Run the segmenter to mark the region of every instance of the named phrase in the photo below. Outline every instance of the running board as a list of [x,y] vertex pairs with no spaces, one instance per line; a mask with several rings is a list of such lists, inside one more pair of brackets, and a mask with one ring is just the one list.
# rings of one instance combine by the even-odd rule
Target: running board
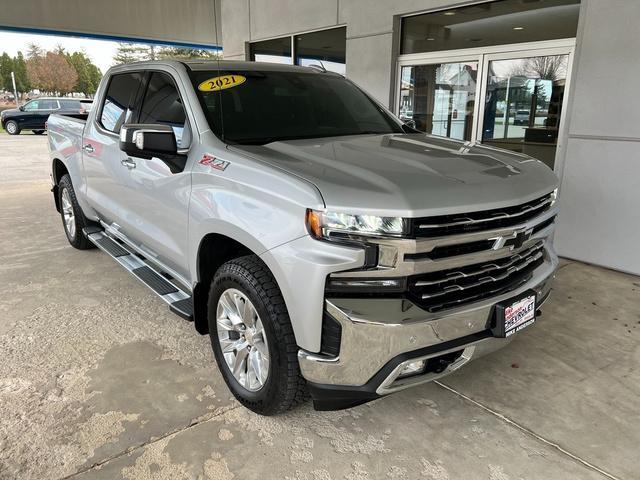
[[85,237],[100,249],[111,257],[148,287],[169,305],[170,310],[186,320],[193,321],[193,303],[191,295],[167,280],[163,274],[150,266],[137,254],[128,250],[125,244],[117,242],[106,234],[104,230],[97,227],[89,227],[82,230]]

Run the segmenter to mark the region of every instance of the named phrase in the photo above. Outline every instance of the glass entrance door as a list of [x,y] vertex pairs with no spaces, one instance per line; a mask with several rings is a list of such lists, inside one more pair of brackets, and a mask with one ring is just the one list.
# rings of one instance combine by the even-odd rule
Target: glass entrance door
[[476,100],[478,61],[472,62],[444,63],[404,66],[401,70],[401,80],[399,104],[399,115],[402,121],[410,123],[416,128],[427,133],[463,140],[471,140]]
[[482,117],[481,142],[526,154],[541,160],[553,169],[566,82],[569,59],[568,53],[563,55],[533,56],[510,58],[486,56],[486,87]]

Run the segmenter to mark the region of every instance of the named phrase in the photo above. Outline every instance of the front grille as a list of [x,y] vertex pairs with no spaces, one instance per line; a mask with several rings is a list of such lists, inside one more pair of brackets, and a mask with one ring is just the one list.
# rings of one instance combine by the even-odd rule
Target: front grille
[[544,196],[520,205],[490,210],[460,214],[445,215],[414,219],[410,220],[410,231],[413,237],[435,237],[467,233],[491,229],[507,227],[523,223],[541,214],[550,208],[553,202],[553,192]]
[[533,271],[544,262],[543,253],[544,242],[540,241],[534,245],[520,252],[501,259],[469,265],[462,267],[439,271],[410,277],[408,283],[408,297],[415,303],[430,312],[434,312],[478,301],[486,297],[496,296],[514,289],[530,279]]
[[435,247],[430,252],[414,253],[404,254],[404,260],[417,260],[428,259],[435,260],[453,256],[463,255],[487,250],[491,249],[495,242],[495,239],[489,239],[472,242]]

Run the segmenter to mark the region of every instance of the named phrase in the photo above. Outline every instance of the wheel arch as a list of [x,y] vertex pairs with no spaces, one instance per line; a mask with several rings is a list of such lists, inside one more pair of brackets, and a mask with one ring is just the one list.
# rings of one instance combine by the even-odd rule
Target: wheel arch
[[55,206],[57,211],[60,212],[59,187],[59,183],[61,179],[65,174],[70,174],[65,164],[58,158],[54,158],[52,162],[52,172],[53,184],[52,191],[54,198]]
[[207,307],[210,284],[213,277],[220,266],[233,259],[248,255],[257,255],[257,253],[239,241],[226,235],[218,233],[208,233],[199,242],[196,258],[197,280],[193,288],[194,320],[196,330],[203,335],[208,333]]

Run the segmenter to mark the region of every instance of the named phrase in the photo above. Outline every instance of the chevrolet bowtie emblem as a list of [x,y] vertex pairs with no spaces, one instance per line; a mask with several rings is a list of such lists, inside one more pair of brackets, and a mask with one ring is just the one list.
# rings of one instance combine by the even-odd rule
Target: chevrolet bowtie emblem
[[528,228],[530,229],[526,229],[515,231],[510,235],[506,236],[495,237],[489,240],[495,240],[492,249],[496,250],[500,249],[504,247],[508,247],[512,250],[521,248],[525,241],[529,240],[531,237],[533,232],[533,228]]

